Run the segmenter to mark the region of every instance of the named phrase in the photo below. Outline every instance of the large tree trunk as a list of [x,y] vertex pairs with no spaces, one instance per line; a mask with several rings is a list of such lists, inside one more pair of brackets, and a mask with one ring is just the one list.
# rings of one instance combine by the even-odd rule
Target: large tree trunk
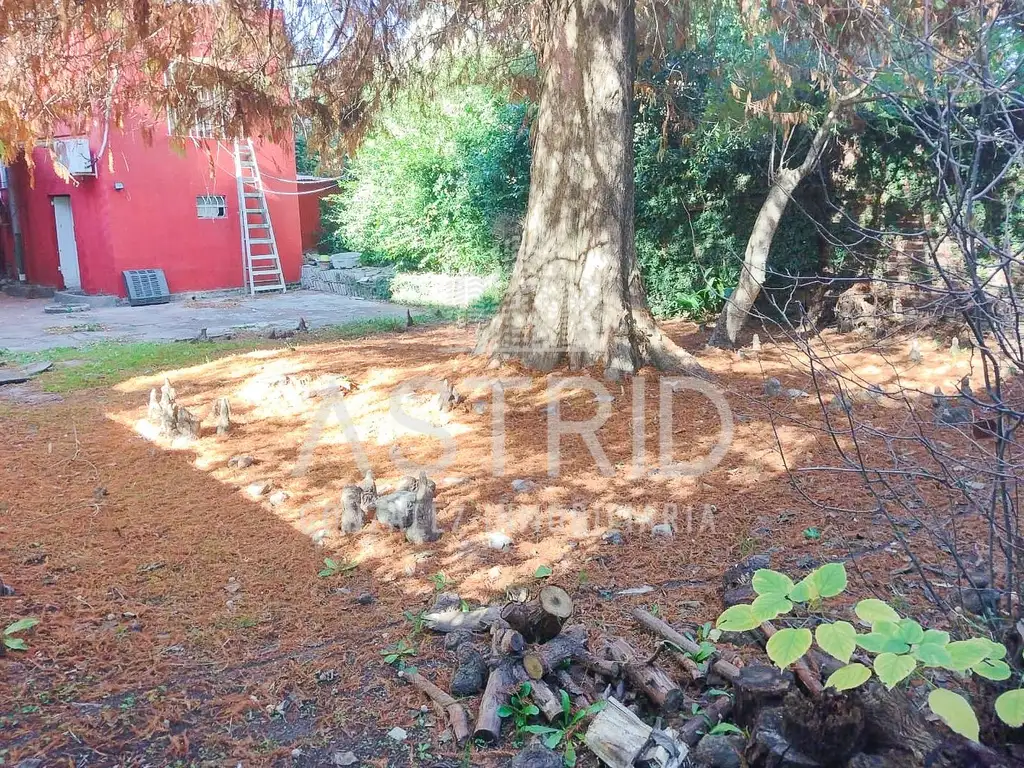
[[758,213],[745,250],[744,260],[738,284],[721,312],[708,344],[715,347],[730,348],[734,346],[764,283],[770,247],[780,221],[797,186],[817,165],[822,156],[832,129],[836,122],[840,108],[846,104],[845,98],[833,105],[822,124],[816,131],[803,162],[797,168],[784,168],[778,171],[766,199]]
[[499,359],[516,358],[531,367],[548,370],[567,362],[573,369],[602,364],[609,374],[632,373],[648,361],[662,368],[701,369],[695,360],[659,332],[647,306],[634,251],[633,82],[635,67],[635,33],[634,0],[550,0],[534,29],[543,75],[543,86],[535,128],[530,191],[523,238],[507,292],[496,317],[480,336],[476,351]]

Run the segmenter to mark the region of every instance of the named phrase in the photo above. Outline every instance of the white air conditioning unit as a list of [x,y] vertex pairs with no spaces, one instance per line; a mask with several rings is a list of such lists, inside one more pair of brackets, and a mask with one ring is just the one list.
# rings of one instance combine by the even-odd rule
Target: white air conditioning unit
[[58,161],[67,168],[72,175],[95,175],[95,168],[87,138],[68,138],[54,140],[54,150]]

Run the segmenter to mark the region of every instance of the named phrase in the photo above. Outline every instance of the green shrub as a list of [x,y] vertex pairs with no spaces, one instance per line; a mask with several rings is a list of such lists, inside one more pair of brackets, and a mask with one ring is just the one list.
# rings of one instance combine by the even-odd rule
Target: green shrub
[[508,103],[505,99],[480,85],[449,89],[425,105],[401,96],[382,116],[346,170],[342,193],[327,199],[324,206],[325,245],[331,250],[358,250],[366,263],[390,263],[403,270],[430,270],[451,273],[486,273],[509,268],[516,247],[500,236],[505,229],[515,230],[525,208],[529,179],[529,156],[523,106]]

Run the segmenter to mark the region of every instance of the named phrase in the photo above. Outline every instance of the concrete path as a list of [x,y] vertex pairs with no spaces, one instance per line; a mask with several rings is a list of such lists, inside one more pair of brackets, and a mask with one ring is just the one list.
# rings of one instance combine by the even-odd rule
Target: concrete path
[[261,331],[295,329],[302,317],[311,329],[382,317],[405,317],[405,307],[346,296],[308,291],[296,290],[289,293],[257,296],[239,295],[172,302],[168,304],[139,307],[94,308],[87,311],[64,314],[46,314],[43,310],[53,300],[12,298],[0,293],[0,348],[12,351],[38,351],[56,347],[81,346],[107,340],[140,341],[165,341],[195,337],[203,327],[210,335],[247,329]]

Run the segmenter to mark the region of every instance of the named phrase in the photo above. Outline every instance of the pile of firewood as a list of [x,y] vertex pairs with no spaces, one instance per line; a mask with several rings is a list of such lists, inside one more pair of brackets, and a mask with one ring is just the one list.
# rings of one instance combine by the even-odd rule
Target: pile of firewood
[[[424,616],[424,626],[445,636],[445,647],[454,652],[459,664],[447,693],[417,671],[403,670],[398,674],[431,699],[443,713],[458,744],[473,739],[490,745],[499,742],[508,706],[529,682],[529,696],[547,721],[557,724],[563,716],[562,691],[568,694],[574,712],[589,710],[581,729],[588,750],[609,768],[723,768],[727,766],[888,768],[923,765],[950,766],[1005,765],[993,751],[961,740],[945,742],[901,693],[872,685],[842,694],[824,689],[822,682],[840,664],[815,651],[785,671],[759,663],[746,664],[720,643],[712,652],[660,618],[638,607],[628,611],[638,630],[659,640],[654,653],[641,653],[628,638],[589,632],[574,616],[573,599],[561,588],[548,584],[535,596],[520,594],[505,604],[467,610],[457,595],[444,593]],[[512,765],[535,768],[561,765],[560,756],[532,745]],[[747,633],[746,641],[765,642],[776,629],[766,621],[759,633]],[[474,719],[467,707],[468,697],[481,694]],[[721,721],[736,725],[712,733]],[[603,708],[590,707],[603,700]]]

